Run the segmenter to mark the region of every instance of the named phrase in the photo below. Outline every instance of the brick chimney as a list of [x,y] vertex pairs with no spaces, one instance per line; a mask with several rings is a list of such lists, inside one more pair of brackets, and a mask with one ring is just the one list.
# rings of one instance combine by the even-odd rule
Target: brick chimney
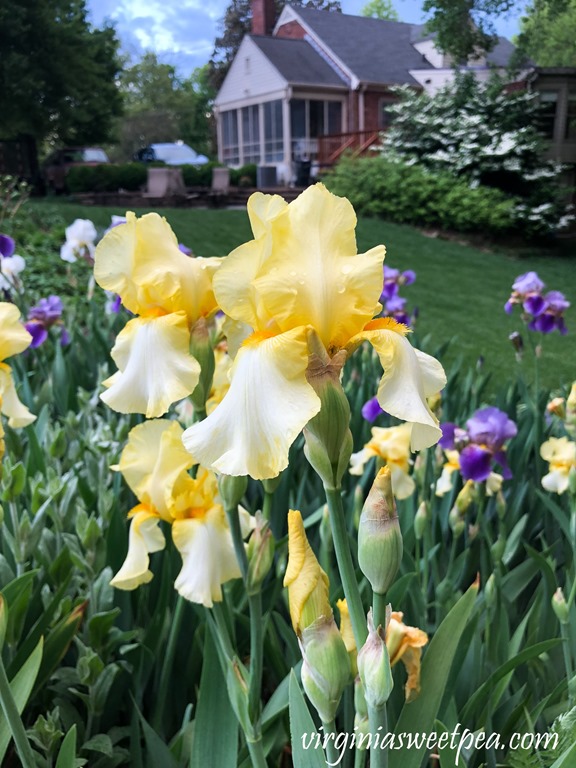
[[252,35],[270,35],[274,26],[275,20],[275,5],[274,0],[252,0]]

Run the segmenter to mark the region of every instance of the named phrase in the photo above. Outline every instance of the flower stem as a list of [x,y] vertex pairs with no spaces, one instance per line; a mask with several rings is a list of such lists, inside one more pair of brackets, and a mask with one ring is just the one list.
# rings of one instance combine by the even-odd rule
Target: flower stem
[[250,672],[249,695],[249,710],[250,716],[253,722],[257,722],[260,714],[263,667],[263,634],[262,611],[262,600],[261,593],[260,592],[249,596],[250,629]]
[[158,688],[157,702],[152,723],[156,731],[161,731],[162,714],[164,710],[164,702],[167,700],[177,643],[182,623],[185,602],[184,598],[178,595],[168,637],[168,640],[161,670]]
[[561,633],[563,641],[563,653],[568,685],[569,707],[574,706],[574,697],[571,692],[573,689],[570,684],[574,676],[574,669],[572,663],[570,648],[571,648],[570,641],[570,629],[568,624],[561,623]]
[[348,534],[340,490],[324,486],[328,505],[334,546],[341,579],[349,610],[353,631],[358,650],[363,646],[367,636],[366,616],[363,606],[357,581],[348,539]]
[[326,743],[325,749],[326,753],[326,761],[328,765],[336,766],[340,761],[338,751],[335,745],[335,741],[337,733],[335,721],[334,719],[329,722],[323,722],[323,728],[328,737],[325,739]]
[[[262,605],[261,592],[253,594],[248,594],[248,598],[250,618],[250,672],[249,695],[249,714],[255,728],[260,714],[263,665],[263,644]],[[226,513],[229,523],[235,552],[245,586],[248,589],[248,560],[242,534],[237,506],[232,508],[227,508]]]
[[388,729],[386,706],[377,709],[368,705],[368,711],[371,735],[372,737],[370,747],[370,768],[388,768],[388,749],[377,746],[377,739],[381,743],[386,736]]
[[386,622],[386,612],[387,602],[386,595],[373,592],[373,617],[374,625],[376,629],[380,626],[385,630]]
[[252,768],[267,768],[267,764],[263,748],[262,738],[257,739],[259,740],[253,742],[247,741],[247,745],[250,755]]
[[35,768],[36,764],[33,752],[27,737],[25,729],[16,705],[5,670],[4,664],[0,655],[0,704],[10,728],[10,731],[15,743],[21,762],[23,768]]

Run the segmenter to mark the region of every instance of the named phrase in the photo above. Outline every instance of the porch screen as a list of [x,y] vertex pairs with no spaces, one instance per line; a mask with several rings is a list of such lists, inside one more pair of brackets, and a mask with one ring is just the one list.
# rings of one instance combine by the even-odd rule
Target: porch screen
[[260,164],[260,143],[259,112],[258,105],[251,106],[242,108],[242,164],[253,163]]
[[283,137],[282,100],[276,100],[264,103],[264,131],[265,137],[264,148],[265,162],[274,162],[284,160]]
[[224,162],[228,164],[239,164],[239,158],[238,123],[238,110],[230,110],[221,113],[222,123],[222,157]]

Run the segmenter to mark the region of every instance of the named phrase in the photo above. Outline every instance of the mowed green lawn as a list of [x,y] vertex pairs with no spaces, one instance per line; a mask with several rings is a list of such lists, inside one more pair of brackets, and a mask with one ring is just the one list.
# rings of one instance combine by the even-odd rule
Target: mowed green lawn
[[[433,340],[426,350],[433,351],[446,341],[452,342],[442,362],[448,366],[461,358],[463,367],[475,367],[479,358],[483,359],[483,371],[492,373],[492,386],[507,384],[518,373],[518,367],[508,336],[517,329],[527,338],[517,311],[510,317],[502,310],[515,277],[530,270],[537,271],[547,288],[563,291],[573,306],[565,313],[569,334],[563,337],[556,332],[547,336],[531,334],[535,342],[542,341],[543,349],[540,369],[541,383],[552,389],[576,380],[576,242],[570,259],[570,248],[562,248],[562,255],[520,255],[497,249],[486,251],[444,240],[427,237],[411,227],[393,224],[377,219],[360,219],[357,228],[358,250],[363,251],[381,243],[387,246],[386,264],[395,268],[416,270],[417,281],[402,290],[411,307],[419,307],[417,331],[420,338],[430,334]],[[166,217],[180,240],[202,256],[225,255],[252,236],[245,210],[162,209],[158,212]],[[59,202],[56,207],[68,224],[76,218],[89,218],[99,227],[109,226],[111,214],[121,215],[125,212],[114,208],[88,207]],[[529,381],[533,374],[533,358],[528,348],[522,366]]]

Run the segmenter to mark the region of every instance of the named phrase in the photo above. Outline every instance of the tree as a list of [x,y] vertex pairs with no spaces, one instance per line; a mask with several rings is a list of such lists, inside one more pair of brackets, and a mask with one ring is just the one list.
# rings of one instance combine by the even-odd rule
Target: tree
[[118,55],[119,42],[111,25],[97,30],[88,23],[85,0],[1,0],[0,9],[0,138],[29,137],[37,141],[47,140],[53,143],[81,144],[103,142],[109,137],[115,118],[121,111],[122,101],[116,83],[120,65]]
[[[231,0],[220,23],[222,32],[215,40],[214,50],[209,64],[210,72],[210,81],[213,87],[218,90],[225,77],[245,34],[249,34],[251,30],[252,13],[251,8],[251,0]],[[341,12],[340,0],[292,0],[290,4],[294,6],[299,6],[324,10]],[[285,4],[285,0],[276,0],[276,14],[279,15]]]
[[521,31],[517,41],[518,46],[521,51],[538,65],[548,67],[574,67],[576,63],[576,0],[570,0],[566,3],[554,4],[540,0],[536,0],[527,8],[526,15],[521,22]]
[[119,123],[118,131],[120,143],[117,160],[131,157],[136,150],[150,143],[183,140],[200,153],[212,154],[214,150],[212,117],[211,110],[214,93],[209,84],[207,65],[196,69],[188,79],[181,79],[173,66],[161,62],[154,52],[146,52],[140,60],[123,71],[120,78],[120,88],[124,101],[124,114]]
[[399,21],[399,16],[391,1],[392,0],[370,0],[361,10],[361,15],[365,17],[375,18],[385,20]]

